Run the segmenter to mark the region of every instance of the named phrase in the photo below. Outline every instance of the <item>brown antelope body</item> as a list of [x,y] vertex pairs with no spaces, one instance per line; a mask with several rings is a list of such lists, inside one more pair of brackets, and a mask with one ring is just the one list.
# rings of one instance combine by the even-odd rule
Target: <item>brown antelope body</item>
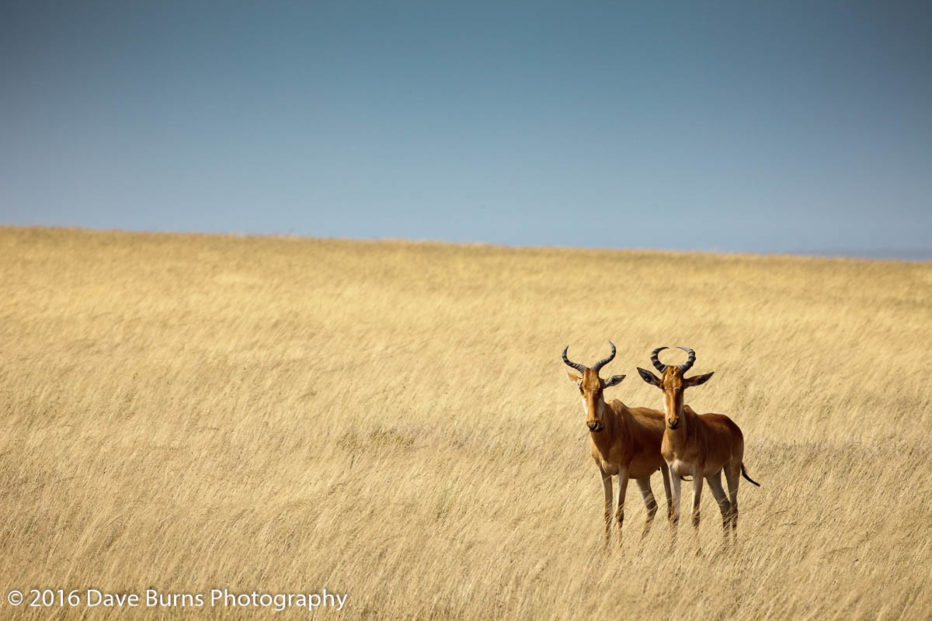
[[[684,402],[684,388],[704,384],[714,373],[685,378],[684,374],[695,362],[695,353],[691,348],[681,347],[690,356],[685,364],[665,366],[659,362],[658,354],[666,347],[659,347],[652,352],[651,359],[656,369],[663,375],[659,378],[647,370],[638,367],[638,372],[644,381],[660,388],[664,394],[665,424],[661,452],[672,476],[673,521],[675,526],[679,520],[681,478],[692,475],[693,494],[692,515],[693,526],[698,528],[700,521],[700,499],[704,479],[708,483],[723,516],[723,527],[726,540],[730,529],[735,540],[737,535],[738,504],[737,499],[740,475],[755,485],[760,485],[748,477],[743,465],[744,440],[740,428],[727,416],[713,413],[698,415]],[[729,490],[727,498],[720,481],[723,470]]]
[[606,380],[599,378],[599,370],[614,358],[616,351],[611,341],[611,355],[589,368],[567,359],[568,345],[563,352],[563,362],[580,372],[581,376],[568,372],[568,377],[578,386],[587,416],[591,453],[601,475],[605,500],[605,537],[608,544],[611,529],[613,497],[612,475],[617,475],[619,483],[617,512],[616,516],[620,543],[626,492],[629,478],[636,481],[647,509],[647,515],[641,536],[647,534],[658,508],[650,486],[650,476],[659,469],[662,474],[669,516],[671,508],[671,493],[667,466],[660,452],[664,429],[664,418],[661,412],[646,408],[630,408],[617,399],[606,403],[603,394],[604,389],[619,384],[626,376],[617,374]]

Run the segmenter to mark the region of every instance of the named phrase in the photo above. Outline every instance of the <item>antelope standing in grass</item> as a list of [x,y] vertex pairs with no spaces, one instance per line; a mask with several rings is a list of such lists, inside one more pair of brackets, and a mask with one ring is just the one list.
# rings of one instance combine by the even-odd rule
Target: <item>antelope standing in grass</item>
[[587,416],[586,422],[590,433],[591,454],[601,474],[605,499],[605,539],[609,543],[612,518],[612,475],[618,475],[619,487],[617,514],[619,544],[621,539],[625,497],[629,478],[636,480],[647,509],[647,515],[642,532],[642,537],[647,534],[658,508],[650,486],[650,476],[660,468],[662,472],[669,516],[671,507],[671,495],[668,470],[660,451],[664,430],[663,414],[659,411],[645,408],[629,408],[617,399],[608,404],[603,397],[604,389],[617,385],[624,379],[625,375],[614,375],[607,380],[599,378],[599,370],[614,358],[616,351],[614,344],[610,342],[611,355],[589,367],[570,361],[567,357],[568,345],[563,352],[562,359],[567,365],[580,372],[582,377],[566,372],[579,389]]
[[[735,542],[737,537],[738,502],[737,497],[740,475],[755,485],[760,486],[748,476],[743,464],[744,440],[740,428],[727,416],[713,413],[698,415],[683,401],[685,388],[703,384],[712,376],[712,372],[687,378],[683,375],[694,365],[696,354],[689,347],[678,347],[688,354],[688,362],[678,365],[665,365],[660,363],[658,354],[667,347],[659,347],[652,352],[651,361],[663,377],[659,378],[649,371],[638,367],[638,372],[644,381],[663,390],[666,421],[661,450],[672,476],[673,528],[679,522],[680,486],[681,478],[691,474],[693,489],[692,522],[697,530],[700,522],[700,501],[703,479],[707,481],[722,513],[724,534],[727,542],[730,525]],[[720,475],[724,471],[729,490],[729,498],[724,494]]]

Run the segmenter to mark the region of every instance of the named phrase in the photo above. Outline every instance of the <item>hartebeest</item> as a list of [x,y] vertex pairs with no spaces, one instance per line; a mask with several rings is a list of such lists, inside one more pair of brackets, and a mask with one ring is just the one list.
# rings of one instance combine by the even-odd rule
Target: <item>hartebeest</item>
[[664,431],[664,418],[661,412],[646,408],[630,408],[617,399],[608,404],[603,397],[603,389],[620,384],[625,375],[614,375],[606,381],[599,377],[599,370],[614,359],[616,348],[610,341],[611,355],[589,367],[570,361],[567,356],[568,346],[563,350],[562,359],[566,364],[580,372],[582,377],[566,372],[579,389],[587,416],[587,424],[590,434],[591,453],[601,474],[605,499],[605,530],[606,544],[610,539],[612,516],[612,475],[618,475],[619,491],[617,514],[619,543],[624,515],[624,503],[629,478],[636,480],[647,509],[647,515],[641,537],[647,534],[658,508],[650,486],[650,476],[659,469],[662,473],[669,516],[671,507],[671,492],[667,466],[659,451]]
[[[658,354],[667,347],[659,347],[652,352],[651,361],[663,377],[659,378],[649,371],[638,367],[638,372],[644,381],[663,390],[666,422],[663,436],[661,452],[669,468],[672,478],[674,527],[679,523],[680,481],[686,475],[692,475],[693,493],[692,518],[693,526],[698,529],[700,518],[700,501],[703,478],[707,481],[722,513],[724,533],[727,541],[729,526],[736,540],[738,511],[737,497],[740,475],[755,485],[760,486],[748,476],[743,464],[744,440],[740,429],[728,416],[712,413],[697,415],[688,405],[684,405],[684,388],[702,385],[712,376],[713,372],[687,378],[683,376],[694,364],[696,356],[693,350],[687,347],[678,347],[688,354],[688,362],[678,365],[665,365],[660,363]],[[720,480],[723,469],[729,489],[729,499],[725,494]]]

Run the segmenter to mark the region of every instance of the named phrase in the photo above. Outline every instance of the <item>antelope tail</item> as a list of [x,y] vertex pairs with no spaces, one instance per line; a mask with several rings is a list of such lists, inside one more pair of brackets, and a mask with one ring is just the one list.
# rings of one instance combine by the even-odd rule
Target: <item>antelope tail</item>
[[750,478],[747,473],[744,465],[742,461],[741,466],[741,473],[744,478],[756,486],[760,487],[760,484]]

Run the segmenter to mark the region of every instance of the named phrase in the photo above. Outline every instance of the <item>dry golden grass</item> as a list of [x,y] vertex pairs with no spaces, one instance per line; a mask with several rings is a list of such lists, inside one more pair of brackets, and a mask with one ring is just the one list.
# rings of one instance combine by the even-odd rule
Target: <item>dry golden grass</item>
[[[6,591],[39,587],[200,593],[217,586],[237,591],[336,591],[350,596],[342,614],[352,618],[438,618],[925,619],[932,615],[931,482],[932,264],[895,262],[293,239],[131,234],[0,228],[0,492],[2,496],[0,615],[56,612],[9,607]],[[707,488],[703,496],[702,555],[697,557],[687,519],[675,552],[668,551],[668,526],[659,518],[646,541],[637,536],[645,511],[634,486],[629,491],[623,549],[603,550],[601,481],[589,456],[583,410],[559,356],[567,343],[573,358],[588,364],[607,353],[607,338],[619,347],[606,371],[629,376],[607,394],[630,405],[661,407],[661,394],[636,376],[654,346],[686,344],[697,350],[696,372],[716,371],[714,379],[686,395],[695,410],[728,413],[745,431],[747,470],[763,487],[742,483],[738,550],[720,555],[721,519]]]

